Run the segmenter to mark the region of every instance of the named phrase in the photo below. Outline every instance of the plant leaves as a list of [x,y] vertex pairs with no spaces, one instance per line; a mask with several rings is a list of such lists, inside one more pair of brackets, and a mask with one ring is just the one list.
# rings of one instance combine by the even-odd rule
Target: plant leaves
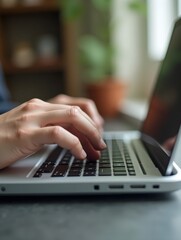
[[147,11],[147,5],[146,0],[132,0],[128,5],[131,10],[135,11],[144,15],[146,15]]
[[92,0],[92,2],[96,9],[97,7],[97,9],[102,11],[109,10],[110,9],[110,5],[112,0]]
[[80,42],[79,47],[81,55],[81,60],[86,69],[88,75],[92,78],[97,79],[103,77],[109,73],[110,69],[110,64],[111,52],[109,48],[102,42],[95,37],[90,35],[87,35],[82,38]]
[[83,5],[82,0],[61,0],[60,3],[62,8],[63,16],[66,19],[64,20],[72,21],[77,20],[82,15],[83,11]]
[[95,37],[90,35],[90,36],[87,35],[82,38],[80,42],[80,48],[81,52],[83,55],[84,59],[87,63],[89,65],[102,65],[106,56],[107,52],[107,51],[104,46],[102,42],[101,42]]

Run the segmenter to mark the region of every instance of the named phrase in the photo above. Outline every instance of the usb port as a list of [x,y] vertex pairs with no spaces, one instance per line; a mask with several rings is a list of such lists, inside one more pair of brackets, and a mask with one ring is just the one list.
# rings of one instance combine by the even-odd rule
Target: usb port
[[124,185],[109,185],[109,188],[112,189],[123,189],[124,187]]
[[146,186],[141,184],[137,184],[133,185],[130,185],[131,188],[136,189],[141,189],[146,188]]

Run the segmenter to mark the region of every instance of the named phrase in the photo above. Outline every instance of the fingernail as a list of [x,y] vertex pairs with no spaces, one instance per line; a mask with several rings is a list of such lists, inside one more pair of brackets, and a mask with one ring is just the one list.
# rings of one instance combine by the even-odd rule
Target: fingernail
[[88,156],[87,155],[85,151],[83,149],[81,153],[81,158],[84,159]]
[[106,144],[103,140],[102,138],[100,141],[100,147],[104,149],[105,147],[106,149]]

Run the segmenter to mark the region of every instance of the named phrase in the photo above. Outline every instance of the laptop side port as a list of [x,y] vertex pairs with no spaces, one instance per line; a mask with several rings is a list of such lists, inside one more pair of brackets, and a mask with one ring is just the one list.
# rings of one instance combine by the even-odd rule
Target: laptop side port
[[94,185],[94,190],[99,190],[100,189],[99,185]]
[[109,188],[112,189],[123,189],[124,187],[124,185],[109,185]]
[[6,192],[6,187],[2,186],[1,186],[0,190],[2,191],[0,192]]
[[146,188],[146,185],[142,184],[133,184],[135,185],[130,185],[130,188],[135,189],[142,189]]
[[153,185],[152,187],[155,189],[159,189],[161,187],[158,185]]

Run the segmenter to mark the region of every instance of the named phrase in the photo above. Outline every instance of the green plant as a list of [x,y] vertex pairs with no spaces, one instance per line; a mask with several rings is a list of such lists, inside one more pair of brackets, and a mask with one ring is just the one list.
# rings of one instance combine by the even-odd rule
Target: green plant
[[147,4],[146,0],[131,0],[128,5],[129,9],[137,12],[141,14],[146,15],[147,13]]
[[[112,70],[113,48],[110,39],[110,10],[111,0],[89,0],[89,4],[90,4],[93,11],[94,16],[97,20],[93,30],[89,30],[81,35],[79,40],[79,44],[80,60],[83,67],[86,75],[86,79],[93,81],[102,80],[106,77],[112,74]],[[63,15],[66,21],[83,21],[86,14],[86,4],[88,4],[88,1],[80,0],[65,0],[61,2],[61,6],[63,10]]]
[[[111,42],[111,30],[113,26],[110,25],[110,12],[112,0],[60,0],[61,5],[61,9],[63,9],[63,16],[66,21],[76,21],[78,20],[83,22],[86,17],[87,19],[87,15],[86,8],[88,3],[90,8],[90,5],[93,13],[94,11],[94,18],[93,30],[89,30],[80,36],[79,42],[79,46],[80,60],[86,75],[86,79],[89,81],[102,81],[113,74],[113,69],[112,65],[114,56],[114,48]],[[146,0],[130,0],[127,4],[129,9],[142,14],[146,14]]]

